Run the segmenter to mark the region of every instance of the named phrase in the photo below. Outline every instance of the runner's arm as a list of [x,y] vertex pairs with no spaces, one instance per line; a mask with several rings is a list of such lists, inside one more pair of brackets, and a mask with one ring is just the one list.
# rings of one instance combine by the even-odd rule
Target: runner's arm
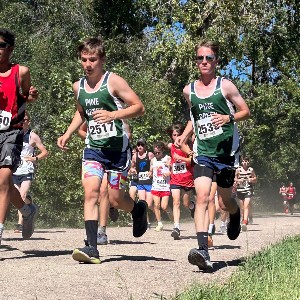
[[38,91],[35,87],[31,86],[31,80],[30,75],[29,68],[25,66],[20,66],[19,71],[20,82],[22,93],[26,98],[27,96],[27,102],[34,102],[38,97]]
[[121,77],[113,73],[112,73],[109,79],[110,88],[113,95],[120,98],[127,104],[126,108],[115,111],[98,110],[93,112],[93,116],[94,120],[99,121],[97,122],[104,123],[109,122],[116,119],[127,119],[136,117],[140,116],[144,114],[145,110],[144,106],[137,95],[130,87],[126,81]]

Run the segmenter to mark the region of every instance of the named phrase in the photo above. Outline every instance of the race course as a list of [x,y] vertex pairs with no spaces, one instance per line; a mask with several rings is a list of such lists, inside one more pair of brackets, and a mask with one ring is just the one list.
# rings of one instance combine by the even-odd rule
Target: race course
[[[214,237],[215,249],[210,251],[211,259],[214,264],[214,273],[203,273],[188,263],[187,256],[191,248],[197,247],[194,226],[192,222],[181,224],[182,240],[176,241],[170,236],[173,224],[166,224],[164,232],[156,232],[151,228],[142,238],[136,239],[132,237],[132,228],[128,227],[115,228],[108,228],[107,232],[110,242],[107,246],[99,246],[102,263],[98,265],[79,264],[72,259],[71,254],[74,247],[83,247],[84,229],[38,229],[30,240],[22,240],[21,235],[8,230],[4,231],[2,244],[0,248],[0,265],[1,269],[0,286],[0,299],[14,300],[53,299],[105,299],[169,299],[182,291],[195,282],[203,283],[213,280],[221,283],[228,278],[245,257],[289,235],[300,234],[300,212],[292,216],[283,214],[254,216],[254,224],[248,226],[248,231],[241,233],[239,238],[235,241],[230,241],[227,236],[217,233]],[[216,224],[218,229],[220,224],[217,219]]]

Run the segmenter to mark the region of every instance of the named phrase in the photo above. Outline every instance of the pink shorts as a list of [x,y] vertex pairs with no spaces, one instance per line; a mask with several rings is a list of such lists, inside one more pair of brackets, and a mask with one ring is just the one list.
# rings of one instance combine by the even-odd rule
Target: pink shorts
[[[90,177],[97,177],[101,180],[103,179],[104,173],[105,171],[101,163],[96,161],[83,161],[82,164],[82,180],[86,179]],[[112,171],[107,171],[108,175],[108,184],[111,189],[117,189],[115,190],[125,189],[126,185],[128,171],[126,170],[122,172]]]
[[151,190],[151,194],[153,195],[162,198],[160,197],[170,196],[170,191],[159,191]]

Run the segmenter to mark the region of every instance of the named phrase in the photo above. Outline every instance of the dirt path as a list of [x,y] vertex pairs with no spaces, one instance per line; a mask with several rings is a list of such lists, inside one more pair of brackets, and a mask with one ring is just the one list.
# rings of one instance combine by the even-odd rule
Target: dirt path
[[[257,216],[254,220],[254,225],[249,226],[248,232],[242,233],[237,241],[230,241],[226,235],[216,234],[214,237],[215,249],[210,251],[211,259],[214,264],[214,272],[210,274],[199,272],[196,267],[189,264],[187,258],[189,250],[197,246],[193,223],[182,223],[182,240],[174,241],[170,236],[172,224],[165,225],[166,230],[160,233],[150,230],[140,239],[133,238],[131,234],[131,228],[109,228],[108,233],[110,240],[110,245],[100,247],[102,263],[98,265],[89,265],[79,264],[71,259],[71,254],[73,247],[83,246],[84,230],[72,229],[61,229],[37,230],[29,241],[23,241],[19,235],[9,231],[5,231],[0,252],[0,299],[12,300],[19,299],[56,299],[132,299],[136,300],[145,299],[161,299],[161,295],[168,298],[180,292],[194,282],[206,282],[211,280],[224,281],[235,269],[242,258],[288,235],[300,234],[300,213],[293,216],[288,216],[281,214],[269,216]],[[217,229],[220,223],[216,221]]]

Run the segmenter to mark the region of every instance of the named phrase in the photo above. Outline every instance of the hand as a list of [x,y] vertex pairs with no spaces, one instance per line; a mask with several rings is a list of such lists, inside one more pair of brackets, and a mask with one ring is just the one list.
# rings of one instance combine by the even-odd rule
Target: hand
[[101,110],[97,110],[92,113],[93,117],[94,120],[100,123],[107,123],[115,119],[115,115],[116,113],[115,111],[111,112],[106,110],[99,109]]
[[228,115],[216,114],[218,113],[214,114],[213,114],[211,118],[213,124],[218,128],[224,125],[230,121],[229,118],[229,116]]
[[29,90],[28,102],[32,102],[36,100],[38,97],[38,91],[35,87],[31,86]]
[[63,150],[64,151],[65,151],[69,149],[70,148],[66,147],[66,145],[68,142],[70,138],[71,137],[65,134],[64,135],[58,138],[57,142],[57,146]]
[[181,155],[180,157],[177,153],[174,153],[174,158],[177,162],[178,161],[181,159]]
[[177,136],[177,137],[174,142],[175,147],[180,148],[183,143],[185,139],[185,136],[184,138],[181,134],[181,136]]

